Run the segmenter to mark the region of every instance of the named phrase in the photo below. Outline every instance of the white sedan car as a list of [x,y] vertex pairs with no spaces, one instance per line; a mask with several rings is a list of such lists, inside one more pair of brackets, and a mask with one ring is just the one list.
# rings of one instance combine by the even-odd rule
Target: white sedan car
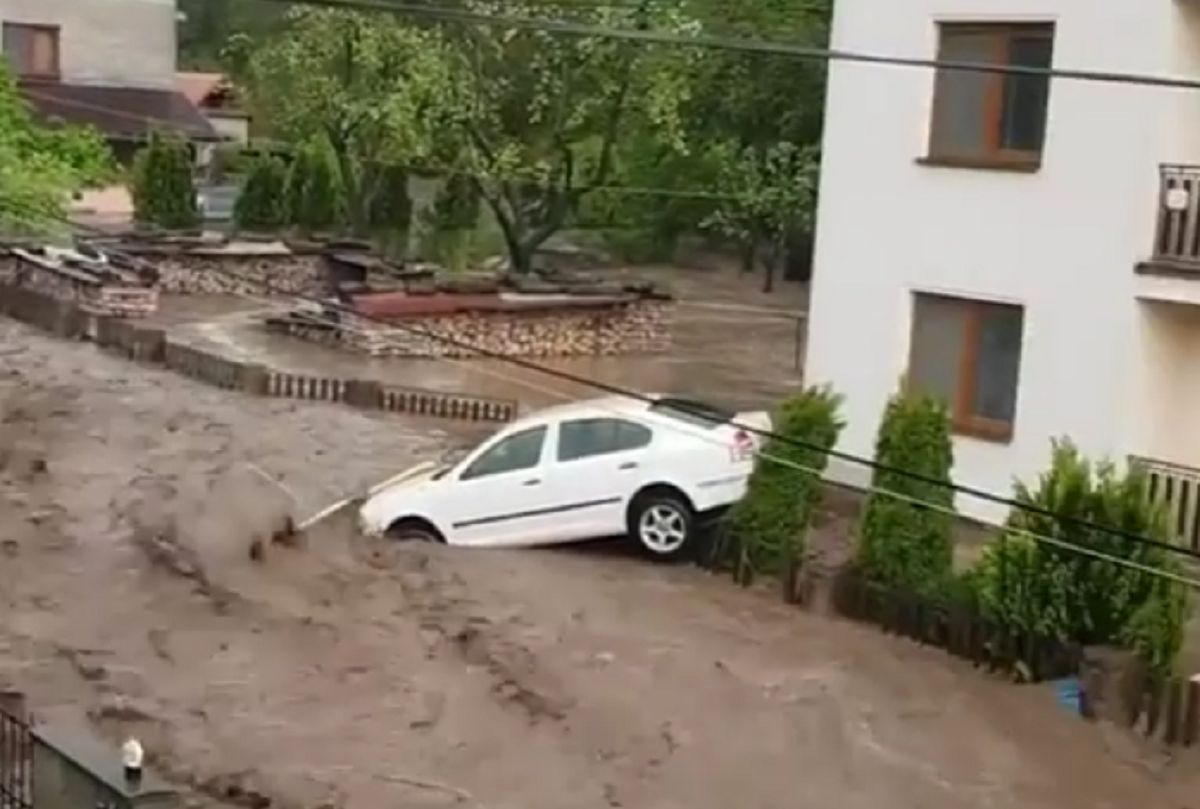
[[617,396],[550,408],[513,423],[453,464],[423,464],[375,488],[359,511],[360,526],[366,533],[479,547],[505,547],[547,545],[628,534],[651,557],[670,560],[688,553],[701,523],[744,496],[758,446],[757,436],[742,428],[770,429],[770,417],[764,412],[733,414],[685,400],[655,397],[652,403]]

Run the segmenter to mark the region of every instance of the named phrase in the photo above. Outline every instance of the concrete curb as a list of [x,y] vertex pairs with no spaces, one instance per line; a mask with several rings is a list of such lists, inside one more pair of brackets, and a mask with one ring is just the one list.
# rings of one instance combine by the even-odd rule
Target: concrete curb
[[0,313],[68,339],[90,339],[105,350],[135,361],[161,365],[184,376],[226,390],[259,396],[345,404],[361,409],[481,422],[509,422],[517,416],[517,402],[458,393],[385,386],[377,381],[318,376],[280,371],[258,364],[241,362],[169,339],[164,330],[117,317],[96,315],[81,311],[75,304],[24,288],[0,284]]

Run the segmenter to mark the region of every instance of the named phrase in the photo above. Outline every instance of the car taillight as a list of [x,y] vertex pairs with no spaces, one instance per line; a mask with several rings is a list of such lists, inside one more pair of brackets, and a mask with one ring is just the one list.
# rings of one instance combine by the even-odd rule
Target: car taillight
[[755,444],[753,437],[746,430],[738,430],[733,437],[733,445],[731,448],[731,455],[734,461],[744,461],[749,459],[754,456]]

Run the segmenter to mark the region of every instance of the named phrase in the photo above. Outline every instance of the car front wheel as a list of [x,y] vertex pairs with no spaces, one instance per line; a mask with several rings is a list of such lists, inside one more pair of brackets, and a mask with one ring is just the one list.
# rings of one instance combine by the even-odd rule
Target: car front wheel
[[693,512],[686,502],[675,495],[651,493],[638,498],[630,512],[629,525],[630,536],[636,541],[643,552],[656,560],[669,561],[681,558],[690,550],[695,532],[695,521]]

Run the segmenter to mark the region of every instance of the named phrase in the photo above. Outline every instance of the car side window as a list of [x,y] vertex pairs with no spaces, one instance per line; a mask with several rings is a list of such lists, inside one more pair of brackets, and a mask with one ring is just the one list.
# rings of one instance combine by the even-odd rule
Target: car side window
[[539,464],[547,431],[546,427],[537,427],[517,433],[504,439],[476,458],[462,474],[460,480],[469,480],[492,475],[535,468]]
[[566,421],[560,425],[557,458],[562,463],[584,458],[617,452],[637,449],[650,445],[653,431],[642,425],[619,419],[597,418]]

